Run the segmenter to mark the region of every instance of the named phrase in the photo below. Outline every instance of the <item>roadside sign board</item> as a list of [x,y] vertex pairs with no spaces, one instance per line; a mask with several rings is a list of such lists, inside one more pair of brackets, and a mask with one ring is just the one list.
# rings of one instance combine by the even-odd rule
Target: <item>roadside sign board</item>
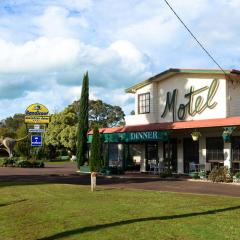
[[34,146],[36,147],[41,146],[42,146],[42,136],[40,135],[32,135],[31,138],[31,146],[35,147]]
[[34,124],[48,124],[50,121],[50,116],[25,116],[25,123]]
[[28,129],[28,132],[31,133],[42,133],[46,131],[43,129]]

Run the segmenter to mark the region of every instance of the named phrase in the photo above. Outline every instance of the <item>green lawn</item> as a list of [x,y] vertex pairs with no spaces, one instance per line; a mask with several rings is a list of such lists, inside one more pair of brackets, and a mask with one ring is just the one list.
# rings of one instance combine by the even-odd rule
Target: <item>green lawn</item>
[[99,188],[95,193],[90,192],[90,187],[84,186],[60,184],[40,184],[24,185],[0,183],[0,240],[56,239],[107,240],[130,240],[135,239],[140,240],[147,239],[151,240],[178,239],[209,239],[213,240],[234,239],[239,239],[240,233],[240,198],[234,198],[218,196],[211,196],[171,193],[166,193],[151,191],[104,189]]

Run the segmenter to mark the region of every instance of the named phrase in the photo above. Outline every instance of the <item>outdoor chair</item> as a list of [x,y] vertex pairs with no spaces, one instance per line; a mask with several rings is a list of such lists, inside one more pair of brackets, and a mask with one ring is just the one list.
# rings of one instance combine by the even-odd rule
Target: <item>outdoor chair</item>
[[197,171],[197,167],[195,163],[194,162],[190,162],[189,165],[189,172],[196,172]]
[[211,171],[211,163],[206,163],[205,166],[205,170],[206,172]]
[[155,161],[153,161],[151,160],[149,164],[149,170],[151,174],[153,172],[155,174],[156,165]]
[[159,162],[158,167],[158,171],[159,173],[163,173],[165,170],[165,166],[164,162]]

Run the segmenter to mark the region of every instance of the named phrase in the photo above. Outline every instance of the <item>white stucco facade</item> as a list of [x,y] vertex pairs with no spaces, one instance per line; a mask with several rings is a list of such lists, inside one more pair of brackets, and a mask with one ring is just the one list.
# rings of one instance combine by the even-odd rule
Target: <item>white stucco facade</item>
[[[216,79],[220,82],[216,93],[212,101],[217,103],[214,109],[206,108],[201,114],[197,114],[194,116],[187,115],[185,119],[186,121],[216,118],[224,118],[228,116],[235,116],[240,114],[240,107],[239,109],[240,100],[237,96],[240,89],[240,85],[238,84],[233,85],[230,81],[228,82],[223,76],[213,75],[200,76],[185,74],[180,75],[177,75],[170,78],[154,82],[137,90],[135,94],[135,115],[129,116],[126,117],[126,125],[146,124],[160,122],[173,122],[173,117],[171,112],[164,117],[162,117],[166,102],[167,94],[168,92],[172,93],[177,88],[176,107],[176,112],[180,104],[187,104],[189,100],[185,95],[185,94],[189,93],[191,86],[196,90],[204,88],[207,89],[194,96],[193,101],[193,105],[195,105],[197,97],[202,96],[204,104],[206,101],[210,86],[214,79]],[[138,94],[150,92],[150,113],[146,114],[138,114]],[[176,121],[180,121],[179,120],[176,116]]]
[[[208,72],[199,70],[194,72],[187,71],[165,76],[162,74],[152,80],[133,87],[133,88],[127,91],[135,94],[135,115],[128,116],[125,118],[127,126],[131,126],[153,124],[157,123],[188,122],[203,120],[220,119],[225,119],[236,116],[240,116],[240,100],[239,96],[240,90],[240,84],[237,78],[228,77],[219,71]],[[201,128],[201,136],[198,142],[191,145],[198,150],[198,156],[192,156],[192,159],[197,158],[198,164],[205,165],[209,162],[210,166],[215,161],[209,156],[215,154],[214,145],[212,150],[207,149],[207,143],[211,147],[211,139],[217,143],[222,140],[223,127],[212,126],[211,128]],[[189,155],[187,165],[191,160],[191,156],[188,149],[188,142],[191,138],[191,134],[194,129],[187,129],[179,131],[173,131],[171,137],[174,141],[172,148],[176,147],[174,155],[176,159],[177,172],[182,173],[186,172],[186,156]],[[219,161],[217,158],[215,162],[230,167],[232,166],[232,149],[231,142],[227,143],[223,142],[223,155]],[[150,93],[150,113],[139,113],[139,94]],[[158,161],[165,161],[167,154],[162,142],[158,142]],[[146,171],[146,146],[141,160],[141,171]],[[240,136],[237,128],[232,134],[232,136]],[[166,108],[167,101],[169,103]]]

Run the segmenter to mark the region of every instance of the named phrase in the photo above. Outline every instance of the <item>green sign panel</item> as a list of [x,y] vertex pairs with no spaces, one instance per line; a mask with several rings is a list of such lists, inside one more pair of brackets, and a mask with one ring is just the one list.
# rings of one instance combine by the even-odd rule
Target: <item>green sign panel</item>
[[133,142],[150,141],[166,141],[168,138],[168,132],[166,131],[145,131],[143,132],[133,132],[125,133],[125,138],[127,142]]
[[[170,131],[144,131],[140,132],[133,132],[117,133],[105,134],[101,134],[101,136],[102,140],[106,143],[111,143],[116,142],[114,143],[125,142],[139,142],[158,141],[167,141]],[[88,135],[88,141],[91,142],[92,142],[92,135]]]

